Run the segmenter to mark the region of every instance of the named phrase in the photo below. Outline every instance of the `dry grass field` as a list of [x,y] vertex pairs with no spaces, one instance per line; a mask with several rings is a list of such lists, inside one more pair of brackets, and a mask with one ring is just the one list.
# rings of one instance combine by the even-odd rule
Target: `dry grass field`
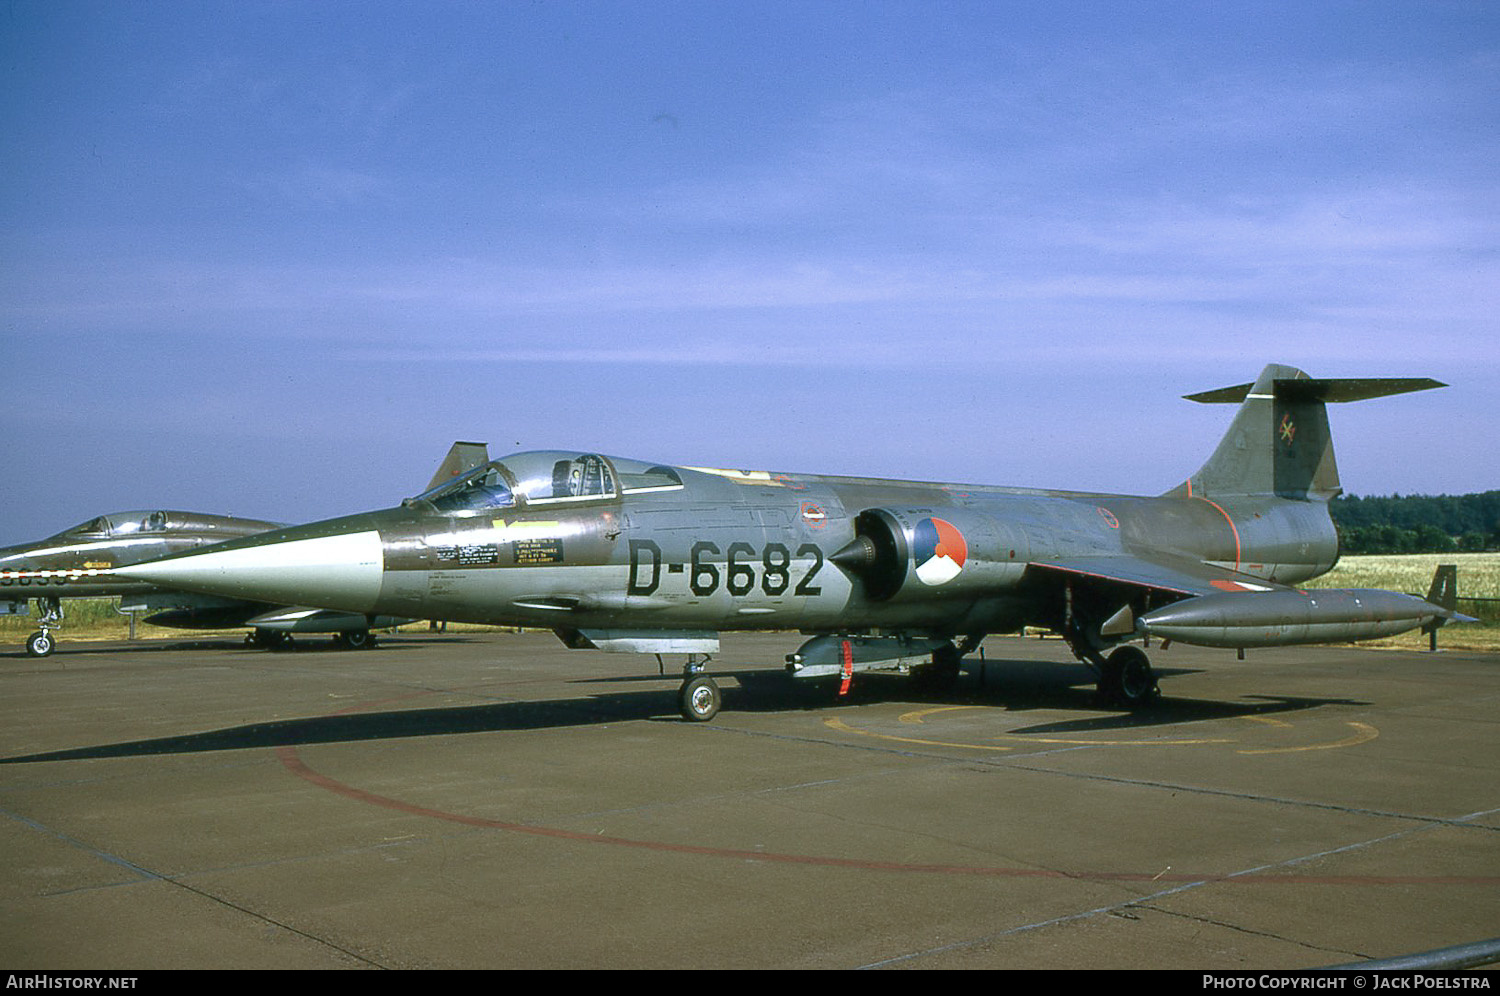
[[1346,556],[1327,574],[1309,583],[1308,587],[1361,587],[1378,588],[1426,595],[1436,567],[1441,564],[1455,564],[1458,568],[1460,598],[1500,598],[1500,553],[1450,553],[1439,554]]
[[[1480,618],[1480,623],[1445,627],[1439,634],[1439,646],[1445,648],[1493,651],[1500,650],[1500,601],[1487,602],[1483,599],[1500,599],[1500,553],[1345,556],[1328,574],[1307,583],[1305,587],[1328,588],[1379,588],[1426,596],[1435,571],[1440,564],[1452,564],[1458,567],[1458,611]],[[1429,638],[1418,631],[1362,645],[1408,649],[1426,648]]]

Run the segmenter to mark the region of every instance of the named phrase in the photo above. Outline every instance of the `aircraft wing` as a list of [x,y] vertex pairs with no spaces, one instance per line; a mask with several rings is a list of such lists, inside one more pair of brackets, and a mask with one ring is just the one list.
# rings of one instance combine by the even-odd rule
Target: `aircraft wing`
[[1132,556],[1065,558],[1030,563],[1028,571],[1069,575],[1091,580],[1110,582],[1182,596],[1214,594],[1222,592],[1261,592],[1290,590],[1288,586],[1225,568],[1183,558],[1145,558]]
[[[1220,607],[1230,603],[1239,611],[1265,604],[1264,599],[1243,601],[1244,594],[1260,593],[1275,599],[1292,595],[1299,603],[1291,608],[1300,609],[1305,597],[1288,586],[1226,568],[1189,559],[1166,556],[1149,558],[1128,556],[1065,558],[1028,564],[1027,576],[1037,575],[1038,580],[1048,577],[1076,579],[1093,587],[1113,590],[1116,597],[1121,596],[1120,587],[1147,594],[1148,605],[1152,594],[1167,595],[1165,601],[1173,605]],[[1126,593],[1124,602],[1100,627],[1100,636],[1114,638],[1129,638],[1155,617],[1150,613],[1138,620],[1133,597]]]
[[[1300,589],[1201,562],[1126,556],[1070,559],[1028,565],[1028,573],[1083,579],[1100,589],[1110,589],[1119,607],[1099,625],[1098,634],[1105,639],[1126,639],[1144,635],[1198,645],[1242,649],[1248,646],[1273,646],[1346,641],[1398,634],[1419,627],[1429,633],[1450,622],[1473,621],[1445,602],[1441,567],[1429,598],[1377,589]],[[1145,612],[1119,586],[1149,593]],[[1149,592],[1173,596],[1152,608]]]

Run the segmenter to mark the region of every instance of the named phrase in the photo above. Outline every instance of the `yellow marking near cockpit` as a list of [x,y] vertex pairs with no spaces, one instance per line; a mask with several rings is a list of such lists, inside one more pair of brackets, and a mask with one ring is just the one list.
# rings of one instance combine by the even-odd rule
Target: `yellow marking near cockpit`
[[1357,731],[1354,735],[1337,741],[1326,743],[1284,748],[1269,748],[1237,751],[1242,754],[1269,754],[1299,752],[1355,746],[1371,741],[1379,735],[1379,730],[1367,723],[1351,721],[1346,724]]

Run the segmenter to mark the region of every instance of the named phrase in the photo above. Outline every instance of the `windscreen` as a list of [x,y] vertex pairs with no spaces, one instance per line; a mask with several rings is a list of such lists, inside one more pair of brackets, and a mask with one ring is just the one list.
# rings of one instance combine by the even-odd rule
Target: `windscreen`
[[407,501],[428,502],[441,512],[472,512],[515,506],[591,502],[616,499],[622,494],[682,489],[682,479],[674,468],[630,460],[613,460],[594,453],[563,451],[531,451],[509,455],[486,464]]
[[443,512],[480,511],[495,508],[511,507],[515,505],[514,495],[498,464],[493,462],[474,469],[450,482],[424,493],[413,500],[431,502],[436,509]]

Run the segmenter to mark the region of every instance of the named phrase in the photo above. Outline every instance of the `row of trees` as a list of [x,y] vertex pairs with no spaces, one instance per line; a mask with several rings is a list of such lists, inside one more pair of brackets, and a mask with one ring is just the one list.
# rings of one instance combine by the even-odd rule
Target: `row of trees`
[[1343,552],[1351,554],[1378,554],[1480,552],[1500,549],[1500,490],[1457,496],[1397,495],[1379,497],[1341,496],[1329,504],[1332,516],[1339,530]]

